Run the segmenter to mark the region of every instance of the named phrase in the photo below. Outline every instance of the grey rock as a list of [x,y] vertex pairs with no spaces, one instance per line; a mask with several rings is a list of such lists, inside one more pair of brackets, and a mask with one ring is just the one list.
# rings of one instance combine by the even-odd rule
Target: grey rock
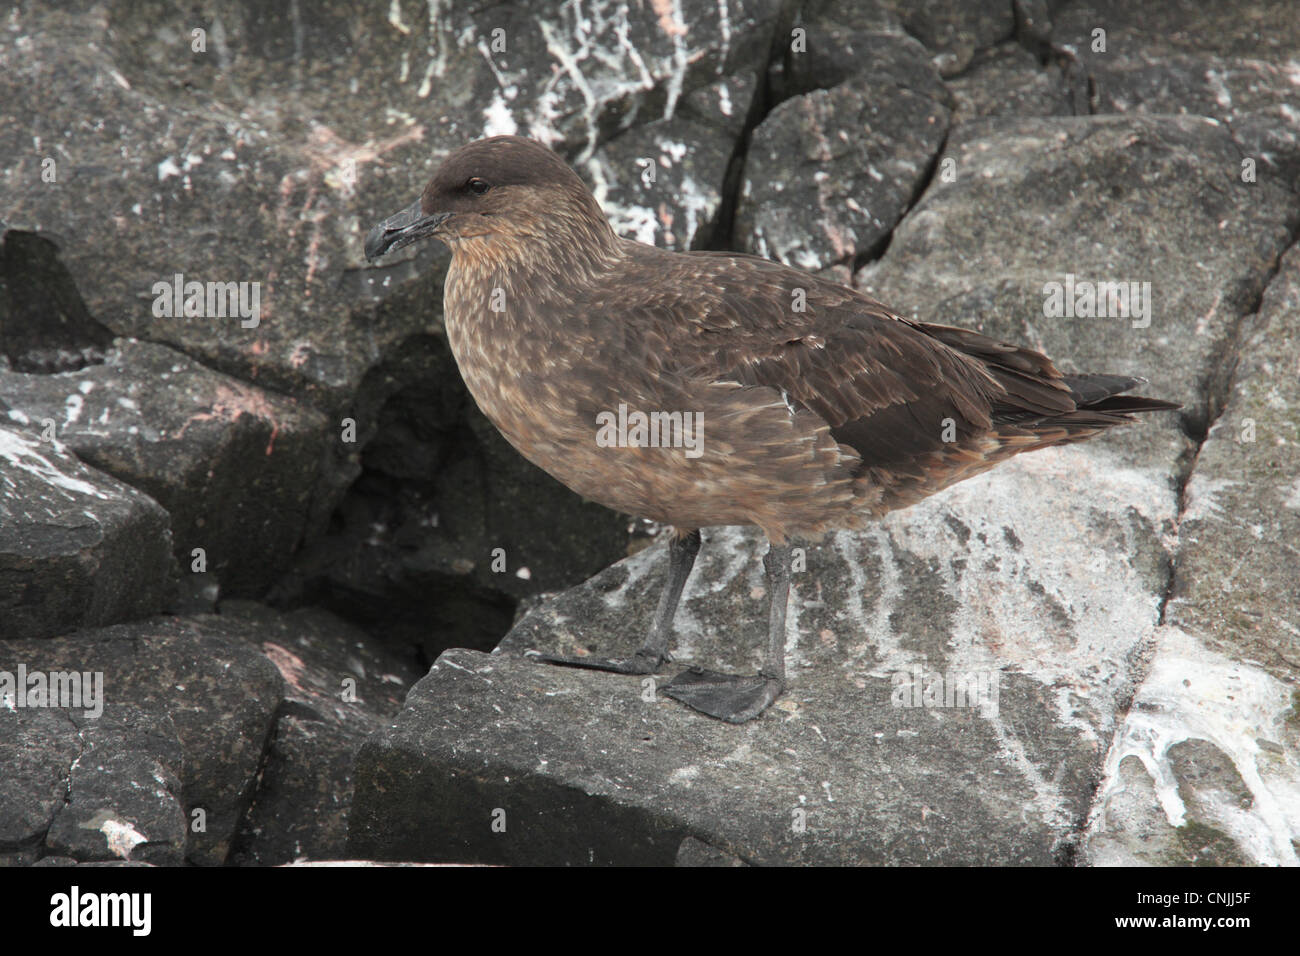
[[[166,606],[174,590],[176,573],[167,513],[147,495],[81,463],[56,440],[44,441],[31,433],[0,424],[0,638],[45,638],[77,627],[105,624],[157,612]],[[41,427],[19,414],[16,424]]]
[[118,860],[114,861],[99,861],[81,862],[69,857],[52,856],[41,858],[30,865],[38,867],[78,867],[101,868],[136,867],[148,867],[154,864],[141,861]]
[[1094,865],[1298,865],[1296,811],[1300,804],[1300,775],[1296,771],[1296,756],[1300,751],[1300,700],[1293,677],[1281,681],[1250,658],[1213,649],[1213,632],[1190,633],[1177,626],[1160,627],[1150,652],[1151,662],[1110,747],[1083,844],[1085,861]]
[[1188,114],[1215,117],[1229,126],[1243,154],[1238,160],[1252,159],[1258,177],[1276,179],[1294,189],[1300,184],[1300,115],[1295,108],[1294,55],[1300,43],[1300,27],[1293,5],[1285,2],[1254,3],[1241,0],[1198,6],[1148,5],[1140,10],[1128,3],[1105,0],[1066,8],[1053,22],[1052,43],[1076,57],[1080,83],[1091,89],[1090,112],[1098,113]]
[[687,837],[680,843],[675,863],[678,867],[742,867],[747,865],[743,860],[731,854],[713,847],[693,837]]
[[[783,7],[781,0],[736,0],[724,6],[693,0],[675,12],[609,1],[537,9],[503,4],[390,4],[361,9],[335,1],[314,8],[310,17],[229,1],[192,15],[180,4],[98,6],[86,11],[23,9],[0,37],[0,154],[16,158],[0,169],[0,186],[9,200],[0,226],[57,237],[62,261],[76,279],[91,315],[115,333],[170,344],[214,368],[315,401],[331,413],[341,411],[376,360],[437,319],[437,307],[372,314],[369,306],[413,274],[400,264],[383,273],[361,268],[361,239],[370,224],[406,205],[453,146],[491,133],[526,132],[582,159],[621,130],[657,119],[671,119],[688,95],[726,76],[754,73],[764,62]],[[180,273],[188,280],[261,282],[262,316],[255,328],[233,318],[168,318],[153,314],[153,286]],[[82,130],[86,115],[112,117],[113,122]],[[55,181],[42,180],[45,159],[54,161]],[[606,51],[611,37],[620,37],[618,56]]]
[[1016,27],[1013,4],[1000,0],[885,0],[886,5],[896,12],[909,32],[935,53],[935,62],[944,76],[953,76],[966,68],[976,52],[1010,38]]
[[[16,854],[34,860],[44,835],[67,798],[70,767],[80,751],[77,726],[61,710],[46,708],[19,708],[0,701],[0,782],[0,854]],[[17,660],[10,654],[0,649],[0,668],[15,674]]]
[[44,839],[45,852],[56,857],[69,857],[81,862],[130,860],[158,865],[179,865],[185,858],[187,823],[178,774],[184,764],[182,747],[169,714],[120,703],[106,709],[100,717],[84,721],[79,733],[81,749],[71,767],[65,804],[60,807]]
[[[360,475],[339,506],[328,532],[307,541],[290,574],[277,585],[267,599],[283,607],[315,602],[385,638],[391,647],[421,648],[430,662],[447,646],[492,647],[509,626],[514,601],[534,592],[570,586],[625,554],[627,519],[581,498],[523,459],[484,418],[466,392],[443,334],[412,338],[401,355],[378,365],[362,388],[367,400],[357,406]],[[367,432],[359,423],[374,422]]]
[[1300,748],[1300,622],[1293,595],[1300,559],[1294,544],[1300,527],[1300,464],[1296,409],[1300,394],[1294,371],[1300,361],[1300,338],[1295,317],[1300,306],[1300,249],[1292,246],[1264,295],[1258,314],[1249,318],[1231,391],[1214,397],[1216,420],[1199,452],[1185,492],[1179,528],[1176,572],[1151,667],[1113,744],[1086,844],[1088,859],[1097,863],[1134,864],[1296,865],[1300,776],[1295,769]]
[[53,372],[78,367],[101,358],[102,352],[112,341],[113,333],[92,317],[77,293],[74,279],[57,257],[57,248],[52,242],[30,233],[9,230],[0,237],[0,368],[12,367],[20,371]]
[[[1114,862],[1289,862],[1292,849],[1294,702],[1281,675],[1224,655],[1161,619],[1180,538],[1179,487],[1194,443],[1172,416],[1091,444],[1025,455],[886,520],[872,533],[836,535],[808,550],[808,571],[797,578],[786,651],[792,678],[786,696],[761,720],[738,729],[706,720],[654,693],[658,681],[545,667],[520,656],[529,647],[567,655],[624,656],[638,645],[658,594],[663,552],[643,552],[530,610],[492,656],[450,650],[412,692],[394,727],[377,732],[361,751],[350,851],[380,858],[552,863],[663,862],[705,853],[687,838],[748,863],[989,863]],[[1239,155],[1228,129],[1211,121],[1175,117],[1021,118],[965,122],[953,134],[956,181],[937,179],[900,225],[882,262],[859,273],[858,284],[925,320],[967,325],[1046,349],[1065,369],[1146,373],[1149,393],[1189,402],[1188,428],[1218,416],[1252,313],[1296,227],[1297,206],[1287,189],[1234,180]],[[694,665],[751,673],[759,662],[764,606],[757,534],[729,530],[710,532],[678,617],[675,667]],[[1150,325],[1135,328],[1129,318],[1047,320],[1044,284],[1069,272],[1091,280],[1148,279],[1160,287]],[[962,708],[893,706],[895,682],[919,667],[926,673],[998,676],[997,714]],[[1284,278],[1264,298],[1277,315],[1294,311]]]
[[[232,594],[260,594],[284,568],[284,548],[302,540],[307,552],[271,595],[285,604],[317,600],[434,655],[451,642],[490,645],[508,624],[514,600],[539,588],[572,585],[624,552],[624,520],[579,501],[492,439],[481,442],[446,347],[426,344],[441,335],[441,284],[448,256],[433,244],[381,268],[363,267],[360,240],[371,223],[409,204],[449,150],[480,135],[527,132],[586,162],[597,148],[649,125],[689,147],[668,179],[684,187],[673,235],[685,243],[703,242],[713,227],[753,90],[787,5],[779,0],[743,0],[722,6],[691,0],[674,11],[610,2],[525,8],[509,5],[396,3],[361,11],[332,1],[303,16],[223,1],[194,14],[179,4],[21,10],[0,37],[0,143],[0,189],[7,198],[0,232],[45,237],[55,246],[47,258],[75,282],[87,316],[110,333],[173,347],[203,366],[316,407],[337,436],[346,417],[357,422],[357,443],[327,442],[315,481],[290,481],[305,456],[289,455],[261,494],[238,497],[243,520],[205,523],[202,534],[223,557],[217,584]],[[236,318],[157,316],[155,286],[179,274],[187,281],[259,282],[262,314],[255,328]],[[457,411],[439,419],[428,458],[447,473],[420,471],[409,448],[429,417],[398,413],[423,399],[430,382],[456,395]],[[493,503],[514,490],[537,492],[537,504],[563,519],[565,534],[539,533],[533,522],[510,525]],[[97,358],[85,335],[45,346],[37,370],[76,368]],[[208,518],[201,499],[189,492],[173,499],[179,554],[188,519]],[[180,609],[211,608],[214,581],[187,576]],[[229,512],[234,500],[219,495],[226,473],[219,468],[203,491],[212,507]],[[408,448],[399,479],[381,458],[394,438]],[[727,121],[705,122],[725,93],[737,110]],[[264,425],[246,417],[233,437],[251,444]],[[306,452],[318,421],[303,408],[301,451]],[[489,570],[496,547],[507,552],[508,573]],[[331,506],[350,482],[354,491],[326,525]],[[509,465],[501,476],[484,475],[486,458]],[[112,117],[102,128],[83,129],[86,115]],[[447,598],[431,626],[424,608]],[[122,375],[150,376],[148,365]],[[617,57],[605,46],[620,37]]]
[[872,52],[888,48],[888,44],[909,39],[923,61],[929,57],[916,40],[908,37],[900,19],[886,4],[875,0],[820,0],[801,4],[789,44],[783,44],[781,69],[771,90],[778,101],[820,89],[829,89],[860,73],[873,70]]
[[990,0],[973,3],[957,0],[924,0],[920,3],[897,0],[810,0],[801,4],[795,26],[804,30],[805,51],[785,56],[783,75],[788,85],[778,91],[785,96],[833,86],[872,64],[865,41],[874,35],[910,36],[926,48],[926,56],[946,78],[964,71],[976,52],[1011,38],[1016,28],[1011,4]]
[[1179,829],[1169,823],[1160,805],[1154,781],[1138,756],[1129,753],[1118,763],[1103,804],[1092,825],[1093,831],[1087,845],[1086,863],[1097,866],[1142,865],[1187,865],[1195,862],[1195,856],[1186,852]]
[[1057,0],[1013,0],[1013,8],[1015,15],[1017,37],[1028,45],[1035,45],[1045,49],[1049,46],[1052,29],[1051,9],[1058,5]]
[[1300,575],[1300,375],[1300,248],[1292,246],[1264,296],[1258,314],[1241,345],[1234,385],[1201,450],[1186,490],[1186,504],[1180,525],[1178,569],[1165,619],[1202,637],[1209,647],[1232,658],[1252,660],[1281,681],[1295,681],[1300,674],[1300,619],[1293,589]]
[[[0,705],[0,864],[274,863],[306,856],[520,863],[1023,863],[1296,865],[1300,828],[1295,460],[1300,152],[1293,77],[1300,25],[1291,2],[1191,4],[842,0],[516,5],[401,1],[359,11],[333,0],[302,11],[219,0],[196,13],[172,2],[19,9],[0,38],[0,386],[0,650],[0,666],[103,667],[111,694],[106,716]],[[377,269],[361,265],[360,238],[373,221],[408,204],[450,147],[507,130],[539,136],[577,163],[624,231],[678,250],[725,244],[768,252],[860,286],[908,314],[1042,347],[1066,370],[1130,372],[1188,408],[1086,445],[1023,456],[861,533],[810,544],[790,610],[790,691],[760,722],[720,727],[654,692],[659,681],[552,669],[520,657],[525,648],[617,655],[639,644],[657,596],[664,556],[657,546],[623,561],[626,519],[580,501],[517,457],[468,402],[440,330],[445,251],[431,245]],[[677,662],[751,673],[760,661],[765,605],[757,534],[712,530],[678,618]],[[398,712],[400,690],[417,669],[327,614],[219,600],[224,592],[259,593],[304,544],[275,601],[322,603],[430,656],[461,643],[484,649],[523,611],[497,653],[447,650]],[[184,278],[261,282],[261,320],[155,316],[153,285]],[[1049,315],[1046,283],[1151,281],[1152,323]],[[997,678],[997,708],[896,706],[895,682],[917,673]],[[230,558],[172,595],[173,558],[196,533]],[[227,386],[255,408],[218,427],[216,393]],[[35,440],[46,418],[60,425],[67,447]],[[184,436],[165,459],[149,432]],[[207,809],[208,833],[187,832],[194,807]],[[345,416],[358,423],[355,444],[336,440]],[[139,412],[114,401],[167,396]],[[148,618],[59,638],[75,627]],[[360,700],[337,698],[352,677]]]
[[308,531],[323,525],[342,491],[320,480],[337,473],[321,464],[338,445],[338,430],[321,413],[300,403],[209,369],[169,347],[125,339],[99,363],[57,376],[0,371],[0,415],[38,427],[44,422],[53,422],[55,436],[87,463],[152,496],[170,513],[174,551],[187,576],[196,571],[194,549],[202,549],[204,564],[224,593],[257,593],[287,569],[292,554]]
[[260,773],[256,794],[236,839],[230,862],[243,865],[277,865],[303,858],[328,859],[343,857],[352,798],[352,764],[363,740],[399,711],[406,690],[423,673],[383,649],[376,640],[322,611],[308,608],[283,615],[251,602],[222,601],[221,623],[269,658],[284,678],[284,697]]
[[753,106],[758,77],[749,75],[721,80],[688,96],[675,117],[637,126],[599,148],[583,168],[613,226],[620,235],[673,250],[709,247],[714,240],[735,150]]
[[953,125],[982,117],[1005,115],[1028,116],[1072,115],[1074,111],[1065,72],[1055,60],[1041,66],[1036,57],[1018,44],[1006,43],[977,55],[967,70],[961,76],[947,81],[955,102],[952,118]]
[[[74,852],[102,860],[106,844],[105,822],[128,843],[134,839],[122,826],[129,825],[149,841],[144,858],[174,862],[179,848],[174,801],[183,794],[184,859],[195,864],[216,865],[226,861],[237,828],[250,803],[281,698],[283,682],[275,667],[218,616],[182,618],[161,617],[82,631],[70,637],[0,643],[5,669],[13,672],[20,663],[31,671],[101,672],[106,701],[102,718],[87,717],[75,707],[66,713],[84,732],[77,754],[93,752],[92,763],[82,771],[73,766],[61,769],[76,789],[64,829],[55,828],[55,856]],[[91,821],[101,830],[94,834],[75,839],[72,831]],[[150,788],[146,794],[120,785],[132,779]],[[180,746],[172,747],[170,725]],[[111,807],[97,800],[113,798]]]
[[[1157,531],[1171,526],[1174,497],[1158,478],[1112,474],[1107,456],[1071,449],[1025,457],[888,519],[870,535],[837,534],[807,550],[807,572],[798,576],[786,651],[792,686],[767,717],[740,728],[701,718],[636,678],[547,667],[520,656],[524,649],[617,657],[634,649],[653,609],[662,572],[662,550],[645,550],[538,608],[521,621],[492,656],[450,650],[411,693],[393,728],[376,733],[360,752],[350,850],[377,858],[515,862],[671,862],[687,834],[750,863],[1040,863],[1066,860],[1086,816],[1104,747],[1136,675],[1130,666],[1144,622],[1155,625],[1168,564]],[[675,663],[750,673],[758,666],[764,610],[758,534],[723,528],[708,535],[678,618]],[[917,672],[924,682],[944,674],[997,687],[995,707],[905,707]],[[1060,549],[1060,514],[1074,512],[1070,550]],[[496,809],[508,818],[504,835],[490,828]]]
[[814,272],[838,264],[853,266],[884,241],[922,187],[948,128],[951,98],[917,43],[909,38],[877,35],[862,40],[863,54],[871,68],[828,90],[819,90],[787,100],[776,107],[754,131],[747,155],[736,219],[736,239],[743,249]]

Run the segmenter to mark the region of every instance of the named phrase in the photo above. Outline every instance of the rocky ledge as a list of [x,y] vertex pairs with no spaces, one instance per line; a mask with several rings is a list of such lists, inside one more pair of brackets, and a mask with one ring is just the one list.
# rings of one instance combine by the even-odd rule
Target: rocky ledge
[[[1049,0],[693,0],[664,4],[319,3],[311,17],[240,0],[189,6],[86,1],[15,8],[0,19],[0,857],[1,863],[261,864],[330,859],[534,863],[1296,864],[1300,827],[1300,550],[1300,116],[1295,109],[1300,31],[1290,0],[1206,4]],[[502,131],[526,133],[553,145],[585,176],[621,233],[669,248],[755,251],[853,284],[909,314],[1045,349],[1066,370],[1137,374],[1185,409],[1079,446],[1019,458],[862,532],[806,543],[790,609],[790,692],[762,720],[738,728],[706,720],[658,693],[658,681],[543,667],[524,651],[614,655],[640,642],[665,561],[644,530],[571,494],[516,456],[467,399],[440,325],[445,255],[428,246],[375,269],[361,259],[364,230],[411,199],[452,147]],[[761,539],[746,529],[710,529],[680,612],[674,664],[753,671],[762,633]],[[220,314],[174,308],[186,281],[257,285]],[[1097,284],[1121,283],[1130,308],[1119,314]]]

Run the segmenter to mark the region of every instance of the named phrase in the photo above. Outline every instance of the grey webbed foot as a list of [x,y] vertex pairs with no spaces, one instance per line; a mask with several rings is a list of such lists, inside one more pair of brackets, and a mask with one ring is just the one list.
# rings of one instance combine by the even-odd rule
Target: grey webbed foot
[[706,715],[732,723],[743,723],[758,717],[779,697],[784,688],[783,681],[774,677],[731,675],[699,668],[691,668],[676,677],[663,688],[663,693]]
[[[759,717],[784,691],[784,652],[786,613],[789,593],[791,547],[784,543],[771,546],[764,558],[770,593],[767,661],[758,676],[733,675],[696,668],[682,672],[661,688],[664,694],[710,717],[737,724]],[[700,545],[700,533],[696,530],[675,537],[669,547],[669,575],[646,643],[631,658],[619,659],[565,657],[534,651],[525,652],[532,658],[542,663],[632,675],[655,674],[668,657],[669,628]]]

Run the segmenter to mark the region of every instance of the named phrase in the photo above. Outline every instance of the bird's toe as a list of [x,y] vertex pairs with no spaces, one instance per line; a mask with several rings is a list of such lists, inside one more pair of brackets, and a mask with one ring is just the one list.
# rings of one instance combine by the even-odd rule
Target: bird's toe
[[610,659],[591,657],[578,658],[555,655],[529,650],[525,655],[536,661],[552,665],[635,675],[645,675],[654,674],[662,663],[664,658],[651,654],[640,652],[628,659]]

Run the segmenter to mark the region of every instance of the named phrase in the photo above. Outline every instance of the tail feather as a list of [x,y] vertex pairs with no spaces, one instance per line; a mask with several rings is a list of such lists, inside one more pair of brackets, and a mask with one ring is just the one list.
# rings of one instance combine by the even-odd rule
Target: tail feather
[[1183,407],[1178,403],[1142,396],[1122,394],[1129,389],[1147,384],[1146,379],[1108,374],[1089,374],[1065,377],[1064,382],[1069,388],[1076,405],[1074,410],[1061,414],[1037,419],[1031,422],[1022,421],[1017,424],[1034,432],[1046,432],[1056,435],[1062,428],[1065,434],[1052,440],[1050,444],[1065,444],[1084,440],[1100,432],[1115,426],[1137,422],[1136,415],[1156,411],[1175,410]]
[[1177,410],[1182,408],[1182,404],[1143,396],[1116,395],[1081,406],[1090,410],[1103,411],[1115,413],[1139,413],[1168,410]]
[[1107,417],[1114,417],[1121,421],[1134,421],[1131,415],[1140,413],[1180,409],[1182,404],[1143,396],[1123,394],[1131,389],[1148,384],[1145,378],[1096,373],[1064,377],[1064,382],[1069,388],[1079,413],[1085,411]]
[[1065,376],[1063,380],[1076,404],[1080,406],[1087,405],[1128,391],[1133,388],[1148,384],[1145,378],[1098,373]]

